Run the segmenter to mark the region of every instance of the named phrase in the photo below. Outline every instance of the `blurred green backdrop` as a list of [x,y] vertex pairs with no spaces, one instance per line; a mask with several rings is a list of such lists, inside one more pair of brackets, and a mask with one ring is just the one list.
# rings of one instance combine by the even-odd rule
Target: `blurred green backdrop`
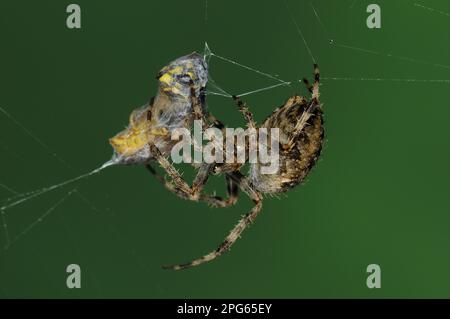
[[[279,297],[298,298],[449,297],[449,82],[364,81],[360,78],[449,80],[449,16],[402,0],[376,0],[382,11],[382,29],[373,30],[366,27],[366,6],[374,1],[294,1],[276,1],[203,0],[195,1],[76,1],[82,9],[82,29],[73,31],[65,26],[67,1],[5,1],[0,2],[0,106],[47,145],[50,152],[0,112],[0,183],[20,193],[63,181],[90,171],[109,159],[112,151],[106,140],[125,126],[131,110],[145,103],[156,91],[155,73],[170,60],[194,51],[202,51],[206,40],[213,52],[294,83],[292,87],[277,88],[245,97],[259,122],[294,93],[307,94],[298,79],[312,74],[312,61],[288,13],[296,19],[325,78],[321,89],[326,117],[327,142],[321,160],[305,184],[278,198],[266,198],[261,216],[228,253],[210,264],[180,272],[163,271],[161,264],[184,262],[215,249],[242,214],[252,206],[245,194],[234,208],[214,209],[201,204],[183,201],[166,192],[141,166],[112,167],[90,178],[52,192],[4,212],[10,239],[19,236],[9,249],[0,253],[0,296],[41,298],[120,297],[180,298],[197,297]],[[270,79],[213,58],[209,69],[216,82],[229,92],[240,93],[275,84]],[[244,124],[234,105],[224,97],[209,96],[209,109],[233,128]],[[66,289],[66,265],[74,263],[82,266],[82,289]],[[366,285],[366,266],[373,263],[381,265],[383,288],[370,290]],[[442,0],[419,3],[449,13],[449,1]],[[208,191],[225,192],[222,178],[212,178]],[[45,216],[46,212],[75,187],[79,190]],[[2,199],[14,194],[2,186]],[[1,229],[0,244],[6,244],[5,230]],[[357,80],[326,80],[333,77],[349,77]]]

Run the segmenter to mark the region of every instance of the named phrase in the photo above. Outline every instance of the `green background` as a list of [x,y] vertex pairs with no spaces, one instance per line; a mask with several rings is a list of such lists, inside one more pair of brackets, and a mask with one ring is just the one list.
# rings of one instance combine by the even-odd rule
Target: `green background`
[[[168,193],[140,166],[111,167],[97,175],[49,193],[5,212],[10,238],[20,237],[7,251],[0,252],[0,297],[21,297],[97,298],[102,297],[186,298],[191,297],[245,297],[334,298],[449,297],[449,83],[323,80],[321,90],[325,114],[327,139],[322,158],[305,184],[277,198],[266,198],[260,217],[227,254],[207,265],[179,272],[161,270],[161,264],[184,262],[215,249],[242,214],[251,209],[251,203],[244,194],[236,206],[225,209],[212,209],[203,204],[184,201]],[[283,1],[208,0],[205,16],[206,1],[76,1],[82,9],[82,29],[72,31],[65,26],[67,1],[0,1],[0,105],[48,146],[48,151],[0,112],[0,182],[20,193],[61,182],[94,169],[110,158],[112,151],[107,140],[126,125],[131,110],[145,103],[156,91],[155,73],[165,64],[182,55],[203,50],[205,39],[213,52],[294,83],[291,87],[281,87],[245,97],[259,122],[294,93],[307,94],[298,79],[312,74],[312,61],[287,12],[297,20],[324,77],[430,79],[449,79],[449,17],[414,5],[414,1],[337,1],[313,0],[324,27],[318,21],[309,2],[289,0],[289,10]],[[277,83],[269,79],[212,57],[209,71],[220,86],[232,93],[242,93]],[[224,97],[209,96],[209,109],[232,128],[245,125],[232,102]],[[376,30],[366,28],[366,6],[373,2],[381,5],[383,28]],[[66,265],[78,263],[82,270],[82,289],[66,288]],[[381,265],[382,289],[366,288],[366,266],[373,263]],[[207,191],[224,193],[223,177],[213,177]],[[49,214],[44,213],[76,186],[82,196],[74,194]],[[448,0],[419,3],[449,13]],[[392,57],[387,54],[431,62],[425,63]],[[343,45],[373,50],[379,54],[348,48]],[[5,189],[0,190],[2,199],[13,195]],[[3,228],[0,235],[1,246],[7,242]],[[193,171],[183,166],[188,179]],[[53,153],[66,161],[66,166]]]

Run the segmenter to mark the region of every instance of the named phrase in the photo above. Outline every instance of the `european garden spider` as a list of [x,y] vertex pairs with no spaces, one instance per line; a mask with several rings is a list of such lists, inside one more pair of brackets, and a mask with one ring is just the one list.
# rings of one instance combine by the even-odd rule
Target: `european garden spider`
[[[261,211],[263,195],[282,193],[287,191],[302,182],[319,158],[324,140],[324,131],[322,109],[319,100],[319,82],[320,78],[318,66],[314,64],[314,83],[310,84],[305,78],[304,81],[311,94],[310,99],[296,95],[288,99],[282,106],[278,108],[258,127],[245,103],[233,95],[233,99],[246,121],[248,127],[258,130],[262,128],[278,128],[280,133],[279,140],[279,169],[277,174],[263,175],[260,171],[261,163],[250,163],[250,171],[248,177],[239,172],[244,163],[224,163],[200,164],[191,187],[183,178],[167,158],[173,144],[169,132],[173,129],[179,127],[191,128],[194,119],[203,119],[205,124],[204,128],[213,127],[225,130],[225,126],[206,111],[204,96],[207,79],[207,67],[203,58],[196,53],[174,60],[157,75],[160,83],[158,94],[150,105],[133,112],[130,119],[130,127],[110,140],[115,150],[117,159],[120,163],[143,163],[146,167],[167,189],[183,199],[195,201],[203,201],[213,206],[222,207],[234,204],[237,200],[238,188],[245,192],[255,204],[249,213],[244,215],[217,249],[193,261],[179,265],[163,266],[163,268],[177,270],[199,265],[216,258],[229,249],[245,230],[256,218]],[[228,199],[203,194],[202,190],[210,175],[224,174],[227,184]],[[157,161],[171,179],[167,180],[156,172],[150,164],[151,159]]]

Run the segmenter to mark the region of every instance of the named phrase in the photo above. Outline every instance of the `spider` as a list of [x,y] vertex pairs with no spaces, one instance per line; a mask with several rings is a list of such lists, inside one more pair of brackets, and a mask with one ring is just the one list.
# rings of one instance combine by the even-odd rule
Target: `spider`
[[[243,114],[249,128],[279,128],[280,132],[279,143],[279,173],[264,175],[259,168],[265,164],[259,163],[250,163],[250,169],[248,177],[239,172],[243,164],[234,163],[217,164],[209,171],[213,174],[219,174],[224,173],[227,179],[232,181],[228,185],[228,192],[231,197],[228,201],[219,200],[220,204],[228,205],[236,202],[236,185],[252,199],[254,205],[250,212],[244,215],[217,249],[195,260],[182,264],[162,266],[166,269],[179,270],[199,265],[217,258],[229,249],[241,235],[246,228],[255,221],[262,208],[263,195],[277,194],[286,192],[302,182],[316,163],[321,153],[324,140],[323,114],[319,99],[319,86],[320,76],[318,66],[314,64],[314,83],[310,84],[308,80],[303,80],[311,94],[311,99],[296,95],[290,98],[280,107],[275,110],[261,125],[257,126],[251,113],[245,103],[235,96],[233,98],[239,109]],[[178,185],[178,176],[172,174],[173,169],[170,164],[166,162],[162,166],[171,177],[176,185],[177,195],[192,200],[202,200],[202,197],[194,197],[190,194],[183,191],[180,187],[186,187],[184,180]],[[174,188],[166,182],[166,186],[170,191]],[[154,174],[154,170],[147,165],[150,171]]]
[[[261,125],[257,126],[247,105],[237,97],[232,97],[247,123],[247,127],[257,129],[263,128],[280,128],[279,145],[280,152],[279,157],[280,165],[277,173],[269,175],[261,174],[262,162],[250,163],[250,171],[248,177],[240,173],[243,163],[226,163],[200,164],[195,179],[190,187],[167,158],[168,150],[173,144],[168,141],[168,129],[152,124],[153,117],[153,110],[158,100],[158,96],[146,110],[150,114],[145,121],[140,115],[138,122],[145,127],[146,136],[150,136],[140,145],[138,153],[145,146],[146,153],[136,161],[136,152],[131,153],[131,160],[127,159],[121,160],[125,163],[144,163],[146,167],[166,188],[180,197],[189,200],[206,202],[211,205],[221,207],[232,205],[237,201],[237,191],[238,187],[252,199],[254,205],[250,212],[244,215],[217,249],[197,259],[183,264],[164,266],[162,268],[178,270],[200,265],[216,258],[228,250],[261,212],[263,195],[282,193],[287,191],[302,182],[319,158],[324,140],[324,131],[322,109],[319,100],[319,84],[320,78],[318,66],[314,64],[314,83],[310,84],[305,78],[304,82],[311,93],[310,99],[296,95],[290,98],[280,107],[275,110]],[[190,127],[193,118],[206,120],[209,125],[225,130],[224,125],[205,110],[203,90],[206,84],[202,86],[195,82],[197,75],[190,73],[190,80],[176,86],[175,94],[178,98],[177,91],[183,91],[182,100],[185,106],[183,116],[175,116],[179,119],[176,126]],[[130,157],[129,146],[133,144],[134,131],[137,126],[133,113],[129,128],[110,141],[119,157]],[[224,174],[227,184],[228,199],[205,195],[201,192],[210,175]],[[168,182],[164,177],[158,174],[150,164],[150,160],[156,160],[172,180]],[[174,83],[173,74],[180,75],[180,70],[174,72],[170,66],[161,70],[164,78],[168,73]],[[173,90],[161,90],[163,80],[159,76],[160,86],[159,94],[174,94]],[[172,105],[164,105],[167,109],[161,108],[162,114],[173,113]],[[164,142],[158,145],[156,137],[164,136]],[[116,137],[127,147],[117,147]],[[166,121],[164,125],[168,125],[172,121]]]

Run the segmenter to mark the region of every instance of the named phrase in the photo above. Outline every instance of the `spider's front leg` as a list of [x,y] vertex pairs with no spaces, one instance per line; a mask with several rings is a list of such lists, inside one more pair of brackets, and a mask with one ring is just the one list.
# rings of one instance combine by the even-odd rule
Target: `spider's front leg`
[[191,79],[189,83],[190,93],[190,102],[192,107],[193,119],[196,120],[201,120],[202,122],[202,126],[203,130],[207,129],[208,127],[208,119],[206,115],[203,111],[202,104],[199,97],[196,95],[196,91],[193,80]]
[[254,206],[249,213],[245,214],[239,221],[237,225],[233,228],[229,234],[217,249],[199,258],[187,263],[175,265],[163,266],[164,269],[180,270],[183,269],[193,267],[212,260],[218,257],[230,249],[230,248],[236,241],[247,227],[254,222],[262,208],[262,197],[260,193],[253,188],[248,178],[243,176],[238,172],[235,172],[227,174],[233,181],[237,183],[242,190],[250,196],[254,203]]

